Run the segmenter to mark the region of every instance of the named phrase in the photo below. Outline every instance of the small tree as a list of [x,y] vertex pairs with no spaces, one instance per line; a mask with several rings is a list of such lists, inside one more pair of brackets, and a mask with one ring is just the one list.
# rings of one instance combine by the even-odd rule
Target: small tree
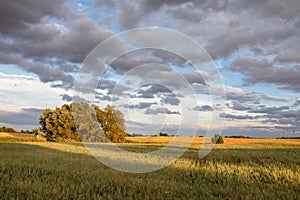
[[212,139],[212,143],[217,144],[223,144],[224,142],[223,137],[219,134],[215,134],[213,138]]

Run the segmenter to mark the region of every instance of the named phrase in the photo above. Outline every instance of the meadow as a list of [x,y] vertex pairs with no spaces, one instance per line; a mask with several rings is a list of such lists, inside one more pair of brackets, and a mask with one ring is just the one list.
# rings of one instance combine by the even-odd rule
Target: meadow
[[[251,140],[225,139],[225,144],[216,145],[214,149],[203,159],[198,159],[198,153],[200,146],[200,142],[194,142],[181,158],[167,167],[157,171],[141,174],[134,174],[117,171],[102,164],[92,156],[81,143],[57,143],[43,142],[30,139],[11,137],[0,137],[0,199],[300,199],[300,140],[285,140],[267,139]],[[156,142],[138,142],[121,144],[122,148],[139,152],[154,150],[165,144],[165,138],[160,143],[158,137]]]

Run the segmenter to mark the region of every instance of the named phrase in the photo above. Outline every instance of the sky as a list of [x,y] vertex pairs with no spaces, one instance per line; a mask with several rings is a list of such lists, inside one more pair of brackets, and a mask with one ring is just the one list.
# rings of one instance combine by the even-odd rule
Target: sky
[[[242,135],[254,137],[269,137],[300,136],[300,7],[300,0],[218,0],[214,1],[202,0],[197,1],[179,0],[135,0],[127,1],[93,0],[89,1],[79,0],[74,1],[60,0],[53,1],[31,0],[0,1],[0,126],[9,126],[17,130],[38,128],[38,117],[45,108],[54,108],[73,101],[84,101],[97,104],[102,108],[109,103],[125,114],[127,130],[132,133],[155,134],[161,130],[175,135],[179,127],[182,133],[189,135],[195,132],[199,135],[205,135],[207,130],[219,132],[221,125],[223,135]],[[181,38],[190,39],[183,44],[171,34],[184,34]],[[151,45],[162,48],[137,48]],[[201,48],[198,52],[194,43],[198,43]],[[90,54],[94,47],[98,50]],[[108,64],[102,60],[111,60]],[[152,27],[152,31],[144,27]],[[103,59],[97,60],[97,55]]]

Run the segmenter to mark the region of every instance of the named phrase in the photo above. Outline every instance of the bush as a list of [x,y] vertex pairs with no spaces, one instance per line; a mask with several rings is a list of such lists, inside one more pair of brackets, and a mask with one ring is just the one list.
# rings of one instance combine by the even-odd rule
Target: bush
[[212,137],[212,143],[217,144],[223,144],[224,142],[223,137],[221,135],[217,134],[216,133],[213,139]]

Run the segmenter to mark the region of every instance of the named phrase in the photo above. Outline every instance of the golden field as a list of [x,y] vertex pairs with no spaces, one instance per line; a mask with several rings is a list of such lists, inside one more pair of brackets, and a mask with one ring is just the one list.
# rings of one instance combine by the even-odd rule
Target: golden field
[[[285,139],[267,138],[224,138],[224,143],[227,144],[236,144],[255,143],[300,143],[300,139]],[[127,140],[131,142],[142,143],[167,143],[171,142],[174,138],[174,136],[170,136],[166,137],[162,136],[156,136],[152,137],[127,137]],[[192,143],[195,144],[199,144],[203,143],[204,139],[203,137],[195,137]],[[183,143],[188,142],[193,138],[191,137],[187,137],[181,136],[179,140],[183,142]]]

